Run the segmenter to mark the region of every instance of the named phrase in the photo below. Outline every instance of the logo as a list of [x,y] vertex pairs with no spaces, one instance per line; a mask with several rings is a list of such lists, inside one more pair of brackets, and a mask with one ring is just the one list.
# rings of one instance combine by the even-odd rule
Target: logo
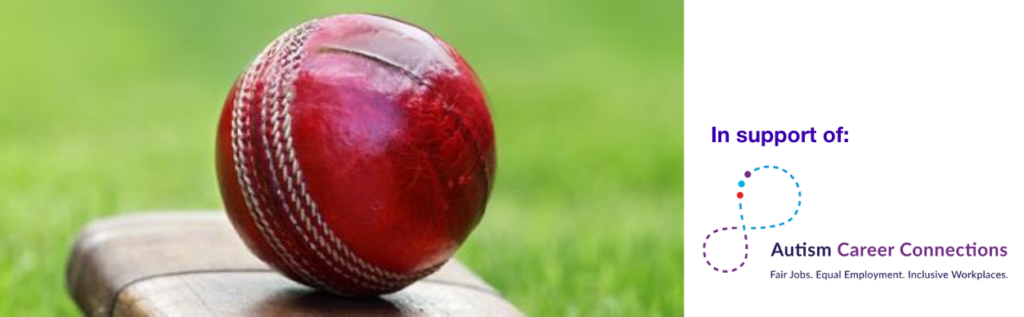
[[[803,198],[801,186],[795,175],[786,169],[771,165],[763,165],[744,172],[742,179],[738,181],[739,191],[735,194],[738,201],[738,215],[740,223],[734,226],[728,226],[717,229],[706,235],[702,248],[704,260],[710,268],[717,272],[726,273],[735,272],[746,265],[749,252],[748,235],[752,236],[775,230],[780,230],[784,227],[791,227],[795,219],[799,216]],[[734,263],[713,261],[709,254],[708,243],[734,244],[726,247],[737,251],[742,243],[741,252],[743,256],[738,265]],[[748,208],[744,210],[744,196],[749,201],[756,198],[760,203],[769,199],[786,203],[792,203],[792,213],[789,207],[776,205],[766,209],[762,204],[748,204]],[[723,237],[728,235],[742,235],[742,241],[735,237],[731,240]],[[781,189],[776,186],[784,186],[784,191],[769,191],[769,189]],[[779,197],[766,197],[774,194]]]

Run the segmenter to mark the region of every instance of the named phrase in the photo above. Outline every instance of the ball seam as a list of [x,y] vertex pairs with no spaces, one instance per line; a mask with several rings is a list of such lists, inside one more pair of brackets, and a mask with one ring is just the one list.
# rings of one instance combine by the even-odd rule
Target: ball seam
[[259,78],[261,72],[267,67],[268,57],[275,54],[281,43],[281,36],[266,48],[254,61],[243,77],[234,105],[232,127],[232,137],[236,172],[247,208],[256,225],[257,229],[274,252],[293,272],[297,272],[301,277],[318,286],[324,283],[313,276],[299,265],[293,257],[285,249],[275,230],[270,229],[271,224],[267,221],[260,201],[255,195],[255,188],[252,178],[256,176],[253,170],[248,167],[247,160],[254,158],[249,145],[254,132],[248,129],[249,123],[252,119],[248,117],[248,109],[252,101],[255,90],[255,85]]

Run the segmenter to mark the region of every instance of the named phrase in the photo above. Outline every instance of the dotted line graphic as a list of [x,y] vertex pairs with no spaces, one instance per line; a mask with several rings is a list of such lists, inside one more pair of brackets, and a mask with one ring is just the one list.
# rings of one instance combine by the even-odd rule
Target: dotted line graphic
[[[721,270],[717,267],[712,265],[710,261],[706,260],[706,263],[710,266],[716,271],[724,273],[734,272],[745,265],[745,262],[742,262],[737,267],[730,269],[721,269]],[[729,230],[729,227],[724,227],[721,229],[715,229],[712,233],[707,235],[706,240],[709,240],[712,234],[717,234],[720,230],[723,232]],[[745,244],[743,249],[748,250],[749,249],[749,245]],[[703,252],[703,257],[706,259],[707,257],[707,251]],[[744,261],[748,258],[748,253],[744,253]],[[707,243],[705,241],[702,248],[706,249]],[[744,234],[744,241],[747,241],[747,236],[748,235]],[[732,230],[737,230],[738,227],[731,227]]]
[[[790,180],[792,180],[797,190],[798,198],[797,205],[798,209],[794,210],[793,217],[789,217],[786,221],[764,226],[750,226],[749,230],[756,230],[759,228],[762,230],[784,226],[786,223],[790,223],[799,213],[799,209],[802,205],[802,193],[799,182],[795,181],[795,176],[786,169],[770,165],[766,165],[753,168],[754,173],[761,170],[778,170],[789,176]],[[707,258],[707,241],[703,242],[703,257],[708,265],[715,271],[724,273],[735,272],[744,266],[749,254],[746,250],[749,250],[749,246],[746,242],[748,239],[746,234],[744,234],[744,260],[737,267],[730,269],[722,269],[713,265]],[[712,235],[722,232],[728,231],[731,227],[724,227],[720,229],[716,229],[704,238],[709,241]],[[738,185],[742,190],[746,185],[746,180],[739,180]],[[741,221],[746,220],[742,213],[743,204],[739,203],[738,205],[741,212],[740,217]],[[748,179],[754,174],[750,171],[746,171],[743,176]],[[742,199],[745,194],[741,191],[736,193],[737,199]],[[747,224],[741,226],[743,231],[748,230]],[[730,230],[739,230],[740,227],[734,226]]]
[[[773,170],[779,170],[789,176],[791,180],[793,180],[798,192],[798,198],[797,207],[802,206],[802,189],[801,191],[799,182],[795,181],[795,177],[793,174],[789,173],[787,169],[781,168],[778,166],[765,165],[762,167],[756,167],[753,169],[754,173],[763,169],[766,170],[772,169]],[[790,216],[785,222],[779,222],[777,225],[773,224],[761,226],[750,226],[749,230],[755,230],[759,229],[764,230],[772,228],[781,227],[790,222],[795,218]],[[742,212],[742,203],[740,203],[739,208],[741,211],[740,215],[741,221],[745,220]],[[753,174],[749,171],[744,173],[745,178],[750,178]],[[741,180],[739,183],[739,187],[745,187],[745,181]],[[747,224],[745,224],[741,226],[744,231],[748,230]],[[798,215],[800,209],[795,209],[793,216]],[[742,200],[742,191],[736,195]]]

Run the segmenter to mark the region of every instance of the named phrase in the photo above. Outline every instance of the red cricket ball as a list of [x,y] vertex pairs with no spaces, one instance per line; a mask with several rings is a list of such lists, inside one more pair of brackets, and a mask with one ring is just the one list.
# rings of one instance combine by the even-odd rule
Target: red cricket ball
[[340,15],[307,22],[284,33],[263,51],[232,87],[225,103],[218,130],[216,166],[222,195],[229,218],[249,248],[260,258],[290,278],[307,285],[345,295],[371,295],[395,292],[436,270],[449,259],[481,219],[495,174],[495,149],[492,123],[484,93],[474,71],[452,47],[424,30],[401,21],[373,15]]

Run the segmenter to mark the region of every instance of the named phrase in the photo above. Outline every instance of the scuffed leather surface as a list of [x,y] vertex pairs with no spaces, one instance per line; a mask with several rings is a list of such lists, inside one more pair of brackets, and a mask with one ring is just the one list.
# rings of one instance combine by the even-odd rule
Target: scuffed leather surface
[[[303,48],[306,53],[296,80],[294,102],[289,112],[292,117],[292,143],[309,192],[331,229],[357,255],[380,268],[399,273],[412,273],[433,268],[448,260],[481,219],[495,173],[494,133],[483,90],[474,72],[450,46],[425,31],[395,20],[370,15],[344,15],[322,19]],[[217,168],[226,209],[241,236],[257,256],[292,278],[305,282],[294,272],[290,272],[257,231],[241,193],[234,167],[230,129],[231,109],[239,86],[236,82],[224,107],[217,139]],[[330,276],[327,265],[306,252],[304,256],[314,271]],[[281,237],[289,247],[303,249],[303,241],[292,232]],[[279,209],[274,220],[287,224]],[[346,283],[341,276],[332,277],[339,283]]]

